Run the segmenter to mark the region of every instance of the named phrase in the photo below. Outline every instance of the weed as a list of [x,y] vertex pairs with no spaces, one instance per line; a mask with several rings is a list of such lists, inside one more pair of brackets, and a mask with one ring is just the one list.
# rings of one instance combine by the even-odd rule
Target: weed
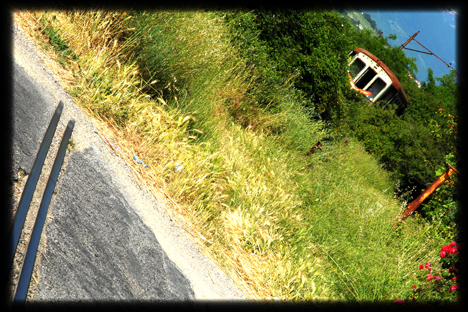
[[68,141],[67,149],[69,152],[73,149],[75,148],[75,144],[72,137],[71,139],[70,137],[69,143]]

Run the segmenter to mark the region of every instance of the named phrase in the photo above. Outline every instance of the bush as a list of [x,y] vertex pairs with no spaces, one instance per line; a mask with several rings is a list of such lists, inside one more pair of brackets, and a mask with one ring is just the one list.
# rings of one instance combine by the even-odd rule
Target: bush
[[432,268],[431,263],[427,262],[418,266],[418,279],[421,281],[419,285],[414,284],[412,288],[413,291],[408,300],[412,302],[423,303],[429,301],[436,301],[440,304],[456,303],[460,288],[458,284],[459,278],[459,253],[460,245],[457,245],[455,241],[452,241],[451,243],[442,247],[440,253],[440,259],[435,268]]

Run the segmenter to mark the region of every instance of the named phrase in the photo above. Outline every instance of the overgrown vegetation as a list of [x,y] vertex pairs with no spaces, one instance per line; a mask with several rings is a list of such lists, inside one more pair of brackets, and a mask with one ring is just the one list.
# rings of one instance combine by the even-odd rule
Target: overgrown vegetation
[[[447,146],[453,147],[456,133],[438,132],[424,123],[431,119],[436,127],[448,121],[438,113],[440,108],[456,117],[454,103],[435,96],[457,90],[446,76],[441,88],[431,85],[419,90],[406,72],[416,70],[415,63],[396,47],[387,47],[389,38],[374,39],[369,31],[358,32],[336,13],[324,10],[308,12],[283,11],[179,12],[38,12],[17,14],[39,25],[49,25],[73,52],[79,65],[74,83],[68,87],[76,102],[96,118],[108,124],[123,148],[149,166],[141,175],[154,194],[167,194],[180,220],[191,229],[204,251],[253,298],[272,298],[310,300],[385,301],[406,298],[417,279],[414,270],[420,262],[438,259],[438,247],[446,243],[443,231],[454,232],[439,222],[428,222],[420,218],[409,218],[399,227],[391,226],[411,198],[406,196],[408,186],[431,183],[445,156]],[[387,62],[403,84],[410,100],[409,108],[400,118],[392,110],[369,105],[349,87],[347,72],[348,53],[357,45],[367,49]],[[316,142],[323,142],[322,150],[305,156]],[[438,219],[435,207],[425,215]]]
[[[274,80],[266,86],[285,79],[292,73],[297,73],[293,84],[306,97],[312,100],[305,105],[321,114],[322,119],[330,125],[329,129],[337,133],[351,133],[363,143],[367,151],[376,156],[395,181],[400,181],[401,191],[406,192],[413,190],[410,199],[416,198],[424,188],[437,178],[435,174],[436,168],[445,163],[445,157],[450,154],[456,154],[456,118],[458,90],[453,71],[438,79],[442,86],[436,86],[432,71],[428,71],[428,81],[421,90],[408,75],[418,73],[414,58],[408,58],[398,45],[392,46],[388,41],[398,39],[393,34],[386,37],[376,36],[367,29],[360,31],[350,25],[345,18],[334,12],[317,10],[310,12],[287,10],[276,11],[235,11],[228,14],[233,36],[232,43],[240,48],[242,54],[260,68],[275,68],[267,73],[274,72]],[[348,61],[347,54],[356,47],[364,48],[375,55],[391,68],[401,83],[409,99],[409,104],[402,116],[397,116],[394,109],[383,103],[372,106],[350,89],[346,74]],[[440,132],[434,131],[434,126],[439,127],[449,126],[448,131]],[[446,113],[445,118],[438,113],[442,110]],[[452,116],[452,122],[447,122],[447,116]]]

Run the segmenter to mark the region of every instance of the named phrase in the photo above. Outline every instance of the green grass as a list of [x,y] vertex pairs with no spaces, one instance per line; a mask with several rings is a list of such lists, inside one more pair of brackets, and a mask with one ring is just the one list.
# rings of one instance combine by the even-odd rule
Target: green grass
[[[406,205],[393,194],[394,183],[376,160],[353,138],[333,140],[324,123],[310,118],[314,113],[304,111],[299,104],[304,98],[287,84],[275,96],[278,104],[274,111],[257,105],[252,90],[263,87],[252,83],[259,80],[255,68],[249,67],[230,44],[229,32],[221,16],[208,12],[156,12],[133,16],[123,12],[77,12],[55,12],[55,30],[77,55],[82,72],[70,89],[76,101],[91,114],[114,129],[120,145],[139,158],[151,168],[147,175],[142,175],[150,188],[165,191],[177,204],[173,208],[200,236],[199,244],[216,263],[254,298],[278,297],[282,299],[307,300],[385,301],[403,298],[416,282],[414,273],[421,262],[435,259],[442,242],[430,234],[436,229],[411,217],[397,228],[391,226]],[[323,149],[307,158],[306,153],[318,140],[324,143]],[[184,166],[180,172],[174,170],[176,162]],[[52,20],[53,14],[44,17]]]
[[338,145],[333,153],[332,160],[314,173],[312,191],[319,200],[316,205],[310,204],[315,208],[307,213],[308,228],[307,233],[309,244],[315,244],[320,252],[327,255],[330,268],[336,276],[335,287],[345,300],[376,301],[396,299],[412,286],[413,276],[417,263],[429,255],[435,256],[438,246],[430,234],[430,227],[419,225],[410,220],[396,231],[391,224],[404,207],[393,198],[392,189],[385,172],[381,169],[374,159],[362,151],[360,144],[354,142],[347,145]]

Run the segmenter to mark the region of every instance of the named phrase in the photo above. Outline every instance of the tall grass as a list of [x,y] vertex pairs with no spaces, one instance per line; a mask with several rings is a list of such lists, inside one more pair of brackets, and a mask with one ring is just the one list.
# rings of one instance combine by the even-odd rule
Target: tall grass
[[390,226],[405,207],[391,192],[393,185],[386,172],[353,138],[324,144],[323,150],[307,157],[306,153],[313,144],[330,137],[323,122],[311,119],[313,112],[305,111],[300,104],[304,99],[287,83],[273,96],[278,102],[274,112],[256,103],[252,90],[262,86],[252,84],[262,80],[255,68],[249,67],[230,44],[229,35],[221,15],[210,12],[73,12],[17,13],[32,23],[49,23],[76,55],[75,80],[68,87],[76,102],[92,116],[107,124],[127,156],[121,155],[130,163],[134,154],[150,167],[135,166],[141,178],[158,198],[167,202],[173,215],[192,233],[202,249],[253,298],[279,297],[283,299],[373,301],[398,299],[410,291],[415,279],[413,273],[419,263],[437,258],[436,251],[441,243],[431,235],[431,226],[410,218],[398,229]]

